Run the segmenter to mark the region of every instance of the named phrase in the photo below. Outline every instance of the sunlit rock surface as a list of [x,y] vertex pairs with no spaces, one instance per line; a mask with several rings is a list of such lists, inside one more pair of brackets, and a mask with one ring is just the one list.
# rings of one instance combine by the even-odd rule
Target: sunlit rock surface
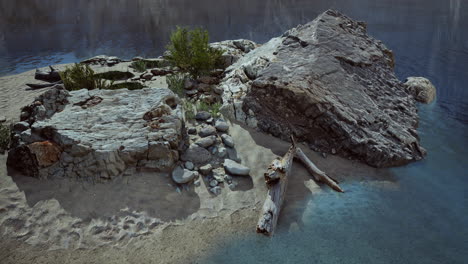
[[179,157],[178,151],[182,138],[182,129],[181,108],[178,104],[178,98],[168,89],[147,88],[139,90],[130,91],[126,89],[114,90],[82,90],[69,92],[59,86],[38,97],[33,104],[23,108],[22,120],[28,127],[15,132],[13,139],[13,147],[9,152],[8,165],[19,170],[28,175],[38,177],[64,176],[73,177],[96,177],[108,179],[119,175],[129,166],[133,166],[161,171],[170,171]]
[[220,85],[223,89],[223,113],[235,119],[284,139],[288,139],[291,133],[301,140],[307,141],[315,150],[361,160],[375,167],[397,166],[421,159],[426,151],[420,146],[417,131],[418,117],[414,97],[409,95],[403,84],[394,75],[394,58],[392,52],[381,42],[367,35],[365,23],[355,21],[336,11],[329,10],[318,16],[314,21],[289,30],[282,35],[251,51],[227,69],[226,76]]

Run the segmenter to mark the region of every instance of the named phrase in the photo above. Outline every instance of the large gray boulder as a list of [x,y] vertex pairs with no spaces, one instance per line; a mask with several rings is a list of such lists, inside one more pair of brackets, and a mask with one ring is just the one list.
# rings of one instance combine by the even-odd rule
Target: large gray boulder
[[226,75],[219,85],[223,88],[223,114],[278,137],[288,140],[290,134],[294,134],[298,139],[309,143],[313,149],[323,152],[336,153],[341,156],[361,160],[375,167],[397,166],[421,159],[425,154],[425,150],[420,146],[417,133],[418,117],[414,97],[410,96],[402,83],[394,76],[394,55],[383,43],[367,35],[365,23],[355,21],[336,11],[328,10],[311,22],[292,29],[248,53],[227,69]]
[[408,92],[414,96],[417,101],[424,103],[430,103],[435,99],[436,95],[436,89],[434,85],[427,78],[421,77],[408,77],[405,83],[404,84]]
[[[160,171],[170,171],[179,157],[178,151],[182,140],[182,121],[181,108],[177,103],[179,99],[168,89],[147,88],[131,91],[126,89],[114,90],[82,90],[70,92],[62,89],[51,90],[37,99],[33,104],[24,108],[23,120],[29,125],[28,130],[13,135],[13,147],[10,151],[7,164],[31,176],[42,177],[58,176],[77,177],[98,177],[108,179],[120,175],[128,166],[133,166]],[[37,116],[36,108],[45,108],[45,114]]]

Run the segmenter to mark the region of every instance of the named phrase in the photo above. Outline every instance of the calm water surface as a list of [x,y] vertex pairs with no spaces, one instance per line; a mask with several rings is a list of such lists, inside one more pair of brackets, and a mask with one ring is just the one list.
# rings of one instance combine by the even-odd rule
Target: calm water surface
[[[178,25],[203,26],[209,30],[213,41],[238,38],[247,38],[259,42],[264,42],[292,27],[311,20],[328,8],[335,8],[354,18],[368,22],[369,33],[382,41],[395,52],[397,64],[396,71],[401,80],[409,76],[426,76],[437,86],[437,102],[420,106],[420,129],[421,139],[429,154],[424,161],[391,170],[395,176],[397,188],[383,188],[351,180],[341,183],[348,193],[340,195],[327,191],[319,195],[307,197],[295,216],[282,216],[277,236],[269,240],[254,234],[241,240],[226,239],[214,246],[205,263],[242,263],[253,262],[284,263],[467,263],[468,255],[468,15],[468,0],[357,0],[351,1],[283,0],[234,0],[230,1],[212,0],[120,0],[76,1],[26,0],[20,1],[0,0],[0,76],[21,72],[50,64],[74,62],[98,54],[107,54],[127,58],[135,56],[159,56],[168,42],[168,34]],[[301,223],[297,231],[289,231],[290,222]]]

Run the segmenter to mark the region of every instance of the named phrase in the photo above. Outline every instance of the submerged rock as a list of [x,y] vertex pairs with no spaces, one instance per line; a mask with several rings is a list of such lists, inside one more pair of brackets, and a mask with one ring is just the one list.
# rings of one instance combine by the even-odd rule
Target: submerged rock
[[423,77],[408,77],[405,83],[404,84],[407,89],[409,93],[413,95],[417,101],[424,103],[430,103],[435,99],[436,95],[436,89],[434,85],[427,79]]
[[337,155],[361,160],[375,167],[397,166],[420,159],[425,155],[425,151],[420,145],[416,130],[418,122],[417,111],[414,98],[408,94],[404,86],[394,75],[394,54],[381,42],[367,35],[365,23],[355,21],[336,11],[328,10],[319,16],[313,21],[290,30],[246,54],[226,70],[226,75],[219,85],[224,89],[222,113],[226,116],[240,121],[286,140],[293,134],[300,140],[308,142],[316,151],[330,153],[335,148]]
[[[31,176],[49,177],[54,176],[111,178],[121,174],[128,166],[136,166],[161,171],[170,171],[179,157],[178,149],[182,139],[182,128],[181,107],[174,103],[176,96],[168,89],[147,88],[139,90],[129,91],[125,89],[115,90],[82,90],[70,92],[64,90],[56,91],[51,90],[38,98],[36,106],[45,106],[46,114],[44,118],[37,118],[37,111],[29,105],[22,110],[29,114],[23,118],[32,126],[27,134],[23,133],[14,135],[12,147],[8,159],[8,165],[16,168]],[[92,104],[86,104],[94,98],[101,98]],[[24,169],[28,165],[36,168]],[[31,155],[25,153],[29,151]]]

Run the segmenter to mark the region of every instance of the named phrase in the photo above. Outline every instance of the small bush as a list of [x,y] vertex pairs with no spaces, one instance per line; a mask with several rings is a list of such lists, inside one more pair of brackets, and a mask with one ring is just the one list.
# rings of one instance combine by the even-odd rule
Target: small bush
[[191,121],[195,120],[195,107],[193,103],[187,100],[183,100],[183,108],[185,113],[185,117],[186,121]]
[[155,68],[159,68],[163,67],[170,66],[171,63],[163,59],[155,59],[157,60],[151,59],[140,59],[142,60],[138,60],[131,63],[130,67],[134,68],[137,72],[143,72],[147,69]]
[[10,141],[10,130],[9,126],[2,124],[0,124],[0,153],[4,153],[3,152],[8,149]]
[[211,107],[210,112],[213,117],[218,117],[220,114],[220,109],[222,105],[222,104],[218,102],[211,105]]
[[219,102],[211,104],[207,104],[206,102],[201,101],[197,103],[197,110],[200,111],[204,111],[208,112],[214,117],[220,116],[219,115],[220,111],[220,107],[223,106]]
[[109,83],[109,82],[103,79],[96,77],[94,72],[89,65],[78,64],[74,64],[74,65],[65,69],[65,71],[61,72],[60,75],[66,89],[71,91],[86,88],[90,90],[95,89],[108,89],[112,86],[113,82]]
[[168,88],[172,90],[173,92],[181,97],[184,95],[184,85],[186,77],[186,75],[184,74],[172,74],[174,75],[170,75],[166,76],[166,81],[168,85]]
[[143,60],[137,60],[139,61],[135,61],[131,63],[131,67],[135,69],[138,72],[144,72],[147,68],[146,62]]
[[115,71],[107,71],[109,72],[98,73],[94,75],[95,78],[99,78],[109,80],[115,80],[113,81],[122,80],[126,80],[135,76],[131,72]]
[[171,54],[167,58],[172,64],[189,73],[194,78],[207,74],[216,68],[220,61],[223,51],[209,46],[209,36],[208,31],[199,28],[189,31],[187,28],[177,27],[176,31],[171,34],[170,43],[167,48]]
[[203,111],[210,112],[211,108],[210,105],[205,102],[201,101],[200,101],[197,103],[197,107],[196,107],[198,111]]

